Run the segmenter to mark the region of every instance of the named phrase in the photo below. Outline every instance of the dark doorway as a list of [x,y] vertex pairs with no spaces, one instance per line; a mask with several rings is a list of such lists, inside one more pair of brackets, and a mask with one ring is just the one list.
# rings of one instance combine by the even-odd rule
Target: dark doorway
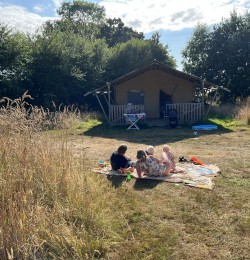
[[172,98],[170,95],[161,90],[160,91],[160,117],[163,118],[164,116],[164,112],[167,112],[165,111],[166,109],[166,104],[171,104],[173,103]]

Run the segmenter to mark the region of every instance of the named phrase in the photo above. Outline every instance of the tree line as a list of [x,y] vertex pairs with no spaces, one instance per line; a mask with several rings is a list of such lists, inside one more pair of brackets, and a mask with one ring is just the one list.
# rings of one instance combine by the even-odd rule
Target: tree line
[[[52,101],[57,104],[74,104],[83,105],[86,101],[83,97],[84,93],[99,87],[112,80],[150,62],[155,59],[171,67],[176,68],[175,58],[169,52],[169,47],[160,43],[160,36],[158,32],[153,33],[151,39],[146,39],[143,33],[137,32],[124,24],[120,18],[107,18],[104,8],[97,4],[79,0],[68,3],[63,3],[57,12],[61,19],[45,22],[37,32],[31,35],[17,32],[5,25],[0,25],[0,97],[6,96],[12,98],[20,97],[27,89],[34,100],[35,104],[49,107]],[[249,14],[242,16],[233,13],[230,19],[222,21],[212,32],[208,32],[208,27],[204,25],[198,25],[194,33],[183,52],[184,62],[184,71],[197,76],[201,76],[212,82],[229,87],[232,91],[227,98],[234,100],[238,97],[246,97],[249,93],[249,53],[250,25]]]
[[183,67],[186,72],[203,78],[218,85],[222,85],[230,90],[230,92],[220,92],[221,102],[234,102],[238,99],[244,99],[250,96],[250,13],[247,12],[245,15],[241,16],[234,10],[228,19],[223,19],[220,23],[216,24],[211,28],[205,24],[198,24],[195,29],[193,35],[182,52],[183,58]]

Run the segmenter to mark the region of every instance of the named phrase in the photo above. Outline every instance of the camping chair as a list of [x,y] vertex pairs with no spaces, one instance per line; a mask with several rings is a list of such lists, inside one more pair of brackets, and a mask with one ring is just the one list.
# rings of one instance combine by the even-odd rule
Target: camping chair
[[175,109],[170,109],[168,110],[169,124],[171,128],[176,128],[177,126],[177,110]]

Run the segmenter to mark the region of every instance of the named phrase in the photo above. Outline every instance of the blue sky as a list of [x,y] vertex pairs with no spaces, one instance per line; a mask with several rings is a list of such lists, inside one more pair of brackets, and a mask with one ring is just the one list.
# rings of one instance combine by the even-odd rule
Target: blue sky
[[[170,50],[170,54],[176,58],[178,67],[181,71],[181,51],[185,46],[187,41],[192,35],[194,26],[199,22],[205,23],[209,25],[220,22],[222,18],[228,18],[231,12],[235,9],[238,13],[243,14],[250,9],[250,0],[191,0],[187,1],[179,0],[113,0],[89,0],[88,2],[97,3],[105,7],[107,17],[114,18],[120,17],[126,26],[131,27],[139,32],[143,32],[148,39],[154,31],[159,31],[161,35],[161,42],[168,45]],[[63,0],[0,0],[0,23],[7,24],[17,30],[33,33],[44,21],[58,18],[55,10],[62,4]]]

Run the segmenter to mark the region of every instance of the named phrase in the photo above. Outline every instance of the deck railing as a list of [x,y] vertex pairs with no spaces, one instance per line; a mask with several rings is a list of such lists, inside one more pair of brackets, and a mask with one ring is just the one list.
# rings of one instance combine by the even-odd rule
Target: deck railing
[[170,109],[176,109],[177,111],[177,116],[178,124],[191,124],[199,121],[203,119],[204,109],[204,107],[202,103],[179,103],[175,104],[167,104],[166,107],[166,111],[168,111]]
[[[126,123],[124,116],[125,113],[144,113],[144,105],[110,105],[109,118],[110,125],[125,125]],[[143,122],[143,119],[142,120]]]
[[[178,103],[174,104],[167,104],[166,107],[166,112],[170,109],[176,109],[177,111],[177,116],[178,124],[192,124],[199,121],[203,119],[204,107],[202,103]],[[144,105],[110,105],[109,118],[110,125],[125,125],[126,123],[124,116],[125,113],[144,113]],[[144,117],[141,122],[145,121]]]

